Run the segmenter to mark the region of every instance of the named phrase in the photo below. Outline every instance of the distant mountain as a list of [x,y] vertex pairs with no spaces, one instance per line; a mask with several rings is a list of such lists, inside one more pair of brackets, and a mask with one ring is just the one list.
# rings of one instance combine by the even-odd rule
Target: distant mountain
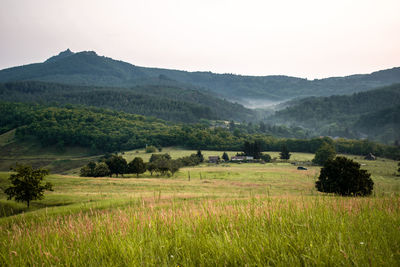
[[235,104],[221,99],[207,93],[194,90],[170,86],[161,86],[157,85],[147,86],[137,86],[130,88],[119,88],[71,85],[49,83],[33,81],[25,81],[0,84],[0,97],[3,101],[18,102],[44,103],[74,104],[106,108],[141,115],[152,116],[166,120],[178,122],[197,122],[201,119],[220,120],[250,121],[255,119],[255,112],[239,104]]
[[325,97],[314,97],[306,98],[289,103],[290,106],[277,112],[269,119],[277,123],[289,124],[295,126],[301,126],[313,130],[315,134],[323,135],[351,137],[352,138],[366,137],[386,143],[390,143],[396,140],[400,140],[400,84],[394,84],[394,85],[364,92],[356,93],[352,95],[348,95]]
[[310,80],[285,76],[247,76],[228,74],[217,74],[209,72],[192,72],[155,68],[140,67],[124,62],[101,56],[92,51],[73,53],[69,49],[56,56],[50,58],[44,62],[6,69],[0,71],[0,82],[23,81],[31,80],[78,85],[102,86],[111,87],[130,87],[138,85],[169,85],[174,84],[198,90],[210,91],[224,98],[238,100],[243,102],[254,99],[279,100],[293,99],[298,97],[313,96],[326,96],[342,94],[351,94],[355,92],[364,91],[374,88],[400,82],[400,68],[396,68],[374,72],[370,74],[354,75],[343,77],[337,77],[315,80]]

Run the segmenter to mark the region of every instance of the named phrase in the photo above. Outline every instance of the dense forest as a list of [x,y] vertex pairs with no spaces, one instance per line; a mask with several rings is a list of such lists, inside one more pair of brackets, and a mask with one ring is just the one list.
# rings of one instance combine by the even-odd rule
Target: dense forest
[[112,109],[129,113],[157,117],[165,120],[183,122],[196,122],[201,119],[220,120],[252,121],[256,119],[255,112],[240,105],[224,100],[218,98],[206,92],[200,92],[195,90],[168,86],[137,86],[130,88],[114,88],[87,86],[76,86],[30,81],[18,82],[0,84],[0,97],[3,101],[20,102],[74,104]]
[[339,153],[348,153],[362,155],[373,153],[377,155],[396,159],[400,159],[400,151],[399,147],[383,145],[368,141],[348,140],[343,139],[333,140],[328,138],[298,139],[277,138],[272,136],[260,133],[249,133],[244,131],[239,127],[227,128],[213,127],[203,124],[174,124],[153,118],[120,112],[88,107],[78,107],[70,105],[63,107],[53,107],[34,104],[12,103],[0,102],[0,134],[16,128],[16,137],[21,140],[35,138],[41,142],[43,146],[55,145],[61,147],[75,145],[91,148],[93,152],[113,152],[140,148],[147,145],[162,146],[179,146],[194,149],[219,150],[223,151],[230,150],[242,151],[245,142],[259,142],[263,151],[279,151],[283,145],[291,151],[314,153],[324,142],[331,143]]
[[374,72],[370,74],[312,80],[279,75],[269,76],[246,76],[230,74],[217,74],[209,72],[192,72],[154,68],[139,67],[128,63],[101,56],[92,51],[88,51],[76,53],[66,50],[44,62],[6,69],[0,71],[0,82],[21,81],[31,80],[69,84],[112,87],[131,87],[137,85],[147,85],[152,84],[165,85],[176,83],[190,85],[199,90],[209,90],[226,98],[239,100],[244,99],[258,99],[281,100],[307,96],[325,96],[341,94],[348,94],[400,82],[400,68],[396,68]]
[[374,140],[387,143],[392,143],[396,140],[400,140],[400,84],[394,84],[394,85],[352,95],[348,95],[325,97],[312,97],[294,101],[284,110],[277,111],[271,120],[277,123],[284,123],[304,127],[309,129],[313,129],[313,134],[354,138],[367,137]]

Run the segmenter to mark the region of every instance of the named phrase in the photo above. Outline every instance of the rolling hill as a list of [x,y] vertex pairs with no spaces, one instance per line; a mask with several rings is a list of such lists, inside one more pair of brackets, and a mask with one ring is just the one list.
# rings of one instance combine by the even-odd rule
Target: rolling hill
[[0,97],[3,101],[18,102],[73,104],[106,108],[130,113],[156,117],[166,120],[180,122],[196,122],[201,119],[222,120],[250,121],[255,119],[255,112],[240,105],[216,97],[206,92],[201,92],[196,90],[170,86],[152,85],[147,85],[137,86],[130,88],[121,88],[86,86],[81,86],[30,81],[0,84]]
[[289,107],[283,110],[278,111],[269,119],[277,123],[283,123],[313,129],[315,134],[334,136],[341,136],[355,138],[365,137],[387,143],[391,143],[396,140],[400,140],[400,84],[394,84],[394,85],[365,92],[356,93],[352,95],[348,95],[325,97],[311,97],[291,102]]
[[124,62],[101,56],[92,51],[87,51],[76,53],[66,50],[44,62],[0,70],[0,82],[23,81],[31,80],[66,84],[111,87],[130,87],[140,85],[169,85],[174,84],[198,90],[210,91],[224,98],[245,102],[252,99],[283,100],[309,96],[326,96],[342,94],[348,94],[400,82],[400,68],[387,69],[367,74],[312,80],[286,76],[247,76],[228,74],[217,74],[209,72],[192,72],[155,68],[140,67]]

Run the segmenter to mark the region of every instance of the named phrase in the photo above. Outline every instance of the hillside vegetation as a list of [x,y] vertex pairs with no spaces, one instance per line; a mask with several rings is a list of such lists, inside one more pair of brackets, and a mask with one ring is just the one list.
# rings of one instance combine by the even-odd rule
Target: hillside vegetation
[[282,123],[288,123],[293,125],[305,127],[309,129],[313,129],[314,134],[334,136],[342,136],[352,138],[367,137],[371,139],[387,143],[392,143],[396,140],[400,140],[400,84],[396,84],[391,86],[354,94],[349,96],[345,95],[340,96],[322,97],[315,97],[307,98],[292,102],[290,106],[283,110],[277,111],[272,118],[275,122]]
[[0,96],[3,101],[41,103],[50,103],[73,104],[106,108],[129,113],[151,116],[171,121],[188,122],[198,122],[200,119],[250,121],[255,119],[255,112],[240,105],[229,102],[216,97],[206,92],[200,92],[195,90],[170,86],[138,86],[130,88],[112,88],[88,86],[77,86],[39,82],[27,81],[25,82],[19,82],[0,84]]
[[66,50],[44,62],[11,68],[0,71],[0,82],[21,81],[31,80],[79,85],[84,85],[114,87],[130,87],[137,85],[161,84],[165,85],[173,82],[190,85],[199,90],[209,90],[230,99],[264,99],[275,100],[290,99],[303,96],[326,96],[340,94],[348,94],[400,82],[400,68],[396,68],[374,72],[370,74],[341,77],[335,77],[317,80],[310,80],[285,76],[246,76],[230,74],[217,74],[209,72],[192,72],[154,68],[139,67],[122,61],[114,60],[110,58],[99,56],[93,51],[88,51],[76,53]]
[[256,133],[246,131],[244,127],[223,128],[219,127],[211,127],[206,124],[173,124],[154,118],[103,109],[86,107],[78,107],[70,105],[64,106],[49,106],[18,103],[0,102],[0,133],[5,133],[16,128],[15,136],[20,141],[26,141],[34,138],[44,146],[55,146],[62,150],[66,146],[78,146],[89,148],[92,153],[122,151],[144,147],[149,144],[157,147],[178,146],[194,149],[221,150],[242,151],[245,141],[251,142],[258,141],[263,151],[279,151],[284,144],[291,151],[314,153],[324,142],[332,143],[338,152],[362,155],[373,153],[379,156],[394,158],[400,158],[400,148],[393,146],[383,145],[367,141],[349,140],[339,139],[334,141],[328,138],[298,139],[277,138],[260,132]]

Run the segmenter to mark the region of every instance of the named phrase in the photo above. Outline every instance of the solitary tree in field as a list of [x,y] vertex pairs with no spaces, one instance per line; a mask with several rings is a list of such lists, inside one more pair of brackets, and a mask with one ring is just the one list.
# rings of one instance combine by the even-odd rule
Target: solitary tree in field
[[345,157],[337,157],[336,159],[327,161],[321,170],[320,175],[316,183],[316,187],[318,191],[329,193],[333,193],[346,196],[366,196],[372,193],[374,183],[370,177],[370,174],[365,170],[360,170],[360,164],[352,160]]
[[48,170],[39,168],[40,169],[34,169],[30,166],[26,165],[21,165],[17,164],[15,168],[10,168],[17,173],[10,175],[9,179],[13,185],[7,188],[3,191],[7,194],[9,201],[13,198],[19,202],[26,202],[29,209],[30,203],[33,200],[39,200],[44,198],[44,191],[46,190],[53,191],[52,184],[48,182],[44,185],[41,183],[44,177],[49,174]]
[[314,159],[311,161],[314,163],[322,166],[323,165],[329,160],[333,160],[335,158],[336,154],[335,148],[331,145],[325,142],[321,145],[321,146],[316,152]]
[[128,165],[128,169],[129,173],[136,173],[138,178],[139,176],[139,174],[143,173],[146,171],[146,167],[145,163],[144,163],[142,158],[138,157],[135,157]]
[[280,158],[280,159],[284,159],[286,160],[290,159],[291,154],[290,154],[288,149],[286,145],[284,145],[281,147]]

